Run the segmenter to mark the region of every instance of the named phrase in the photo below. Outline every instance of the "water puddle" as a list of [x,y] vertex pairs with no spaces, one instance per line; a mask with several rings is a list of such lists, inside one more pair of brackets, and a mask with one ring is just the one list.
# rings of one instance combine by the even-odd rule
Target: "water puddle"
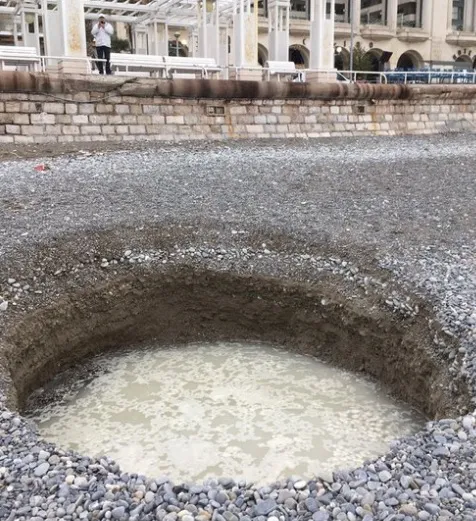
[[165,348],[150,346],[97,357],[86,370],[65,373],[31,397],[26,415],[35,420],[42,435],[62,447],[93,455],[107,454],[115,458],[124,470],[154,476],[167,475],[175,481],[200,481],[208,477],[230,476],[263,483],[294,475],[310,478],[323,472],[360,465],[364,460],[384,453],[393,439],[414,433],[424,424],[424,419],[408,406],[392,399],[373,382],[329,366],[314,359],[269,346],[233,344],[204,344]]

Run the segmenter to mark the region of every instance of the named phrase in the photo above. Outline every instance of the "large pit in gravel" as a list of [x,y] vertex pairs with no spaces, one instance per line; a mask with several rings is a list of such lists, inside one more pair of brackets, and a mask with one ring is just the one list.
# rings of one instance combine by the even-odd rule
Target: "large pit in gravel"
[[[343,369],[363,373],[381,382],[394,397],[406,401],[430,418],[446,417],[464,410],[469,400],[466,385],[448,373],[449,361],[435,349],[435,340],[455,345],[454,341],[444,334],[422,302],[416,315],[404,317],[389,307],[385,295],[361,290],[355,293],[355,285],[338,276],[323,273],[311,281],[298,277],[275,277],[261,273],[248,273],[231,268],[221,271],[184,262],[179,266],[165,263],[161,260],[145,266],[118,266],[108,272],[98,266],[90,266],[83,282],[80,276],[58,278],[55,301],[17,317],[7,330],[2,352],[12,384],[6,388],[10,406],[22,407],[30,393],[50,380],[61,370],[100,352],[153,340],[159,344],[176,345],[198,342],[261,342],[284,347],[298,353],[312,355]],[[279,263],[279,255],[272,262]]]

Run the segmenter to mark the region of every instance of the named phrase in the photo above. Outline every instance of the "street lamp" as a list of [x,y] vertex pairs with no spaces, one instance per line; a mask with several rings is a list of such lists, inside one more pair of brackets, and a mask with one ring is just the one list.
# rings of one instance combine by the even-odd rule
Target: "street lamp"
[[177,32],[174,33],[174,35],[176,42],[176,55],[178,58],[179,54],[179,38],[181,33],[177,31]]
[[[349,0],[349,8],[350,8],[349,12],[350,30],[351,28],[350,35],[350,60],[349,67],[351,72],[353,71],[354,61],[354,4],[354,0]],[[351,82],[352,80],[352,74],[351,76]]]

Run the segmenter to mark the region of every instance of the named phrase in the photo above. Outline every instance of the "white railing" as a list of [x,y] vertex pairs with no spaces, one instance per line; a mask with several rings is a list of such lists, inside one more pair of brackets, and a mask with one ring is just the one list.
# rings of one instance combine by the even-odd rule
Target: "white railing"
[[70,61],[85,62],[87,67],[87,71],[90,75],[93,70],[93,64],[99,62],[107,63],[105,59],[101,59],[88,57],[76,57],[54,56],[40,56],[40,67],[42,72],[46,72],[48,67],[48,61],[57,61],[57,62],[61,61],[70,62]]
[[399,83],[404,84],[453,84],[476,83],[476,71],[445,71],[429,70],[427,71],[388,71],[384,73],[388,83],[397,84]]

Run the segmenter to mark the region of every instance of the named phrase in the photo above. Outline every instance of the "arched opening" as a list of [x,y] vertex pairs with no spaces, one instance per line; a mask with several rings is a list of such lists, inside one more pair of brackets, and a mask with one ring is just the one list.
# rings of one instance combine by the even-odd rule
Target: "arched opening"
[[258,62],[260,66],[264,67],[266,62],[267,62],[269,53],[265,46],[261,44],[258,44]]
[[302,45],[296,44],[289,47],[289,60],[295,63],[297,68],[309,68],[310,55],[309,51],[306,47]]
[[334,67],[338,70],[349,70],[350,66],[350,53],[347,49],[343,48],[340,48],[339,52],[335,52],[334,59]]
[[460,69],[465,69],[465,70],[474,68],[473,67],[473,63],[471,59],[468,55],[463,54],[459,56],[458,56],[455,61],[455,68]]
[[421,55],[415,51],[411,50],[403,53],[399,58],[397,64],[397,68],[405,70],[412,70],[422,68],[424,61]]
[[364,64],[368,67],[368,71],[373,71],[378,72],[380,69],[380,59],[383,52],[381,49],[375,49],[375,48],[368,51],[364,54],[363,59]]

